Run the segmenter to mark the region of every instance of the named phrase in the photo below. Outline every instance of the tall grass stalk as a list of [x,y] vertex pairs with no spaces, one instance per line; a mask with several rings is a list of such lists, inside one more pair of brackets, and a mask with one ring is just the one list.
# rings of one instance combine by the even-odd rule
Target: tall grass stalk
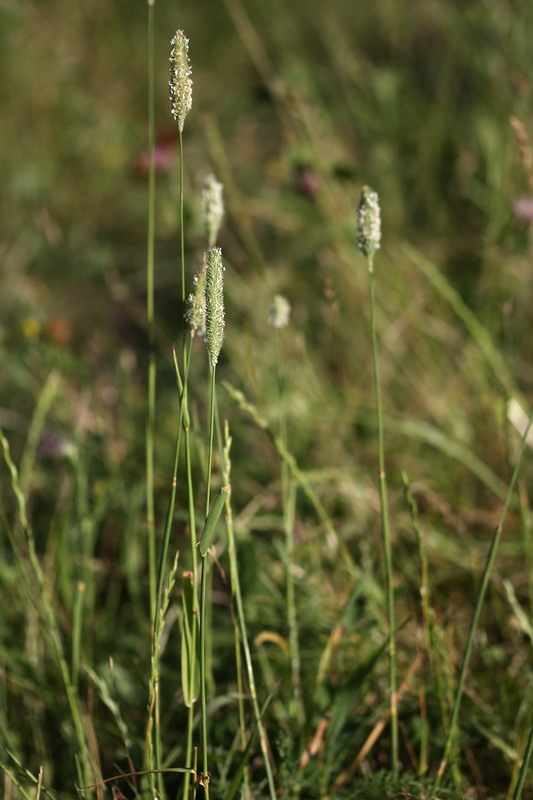
[[503,530],[503,525],[510,505],[526,446],[528,434],[533,420],[533,414],[531,414],[526,428],[521,440],[519,452],[497,525],[493,533],[482,574],[481,583],[467,637],[463,659],[458,681],[450,722],[443,753],[431,794],[436,794],[439,789],[448,763],[457,739],[459,713],[464,690],[466,677],[473,649],[474,640],[486,592],[489,584],[494,563]]
[[224,269],[221,250],[217,247],[210,247],[206,259],[205,294],[205,339],[210,368],[208,456],[206,479],[206,520],[199,547],[202,558],[200,598],[200,678],[203,780],[205,796],[209,797],[207,718],[206,642],[208,630],[207,605],[207,576],[208,564],[205,557],[210,544],[210,539],[221,509],[218,509],[221,493],[217,495],[213,508],[210,508],[215,420],[216,387],[216,369],[224,336],[224,301],[223,278]]
[[146,264],[146,310],[148,330],[148,403],[145,440],[146,456],[146,515],[148,535],[150,611],[152,620],[155,620],[156,606],[156,552],[155,529],[154,478],[154,437],[156,390],[155,332],[154,313],[154,263],[155,241],[155,132],[154,47],[154,10],[155,0],[148,0],[148,157],[147,255]]
[[[209,798],[209,786],[210,778],[208,766],[207,702],[206,644],[208,623],[207,614],[207,577],[208,563],[204,553],[201,560],[200,614],[200,681],[201,703],[202,761],[202,767],[204,792],[206,800]],[[208,461],[206,479],[206,521],[209,517],[209,509],[211,489],[211,476],[213,456],[214,429],[215,417],[215,396],[216,364],[212,364],[210,370],[209,430]]]
[[383,413],[377,337],[374,262],[375,251],[380,247],[381,225],[378,195],[368,187],[364,187],[358,204],[357,237],[359,249],[367,260],[370,313],[370,326],[377,426],[378,430],[379,489],[383,543],[384,548],[389,646],[389,679],[391,726],[391,754],[392,768],[395,773],[398,769],[398,735],[396,654],[395,613],[392,560],[392,546],[389,521],[387,486],[385,466]]
[[[170,80],[169,84],[171,105],[171,112],[178,126],[179,136],[179,215],[180,237],[180,295],[183,312],[185,307],[186,291],[185,266],[184,195],[184,160],[183,131],[186,117],[192,106],[192,87],[191,70],[188,52],[189,43],[183,32],[178,30],[171,41],[170,70]],[[190,358],[192,347],[187,348],[187,338],[184,334],[183,345],[184,378],[182,385],[175,355],[174,360],[181,404],[180,411],[185,438],[185,449],[188,495],[189,521],[191,544],[193,607],[193,617],[198,607],[196,586],[197,576],[196,553],[196,530],[192,481],[191,457],[189,432],[190,426],[188,407],[188,379]],[[192,752],[192,743],[194,716],[194,700],[193,683],[189,687],[189,709],[186,742],[186,760],[189,765]],[[189,653],[190,660],[188,674],[190,679],[194,683],[196,646],[195,639],[195,624],[192,628],[193,643]],[[190,773],[185,774],[183,793],[184,800],[189,793]]]
[[[183,385],[174,351],[174,361],[178,383],[181,388],[180,393],[180,415],[175,447],[170,496],[166,516],[158,568],[157,581],[156,608],[152,636],[152,642],[149,709],[153,709],[153,719],[150,713],[146,733],[146,745],[150,778],[151,790],[155,789],[156,774],[159,785],[160,794],[162,789],[162,774],[156,771],[161,768],[162,760],[159,702],[159,675],[160,641],[164,619],[160,621],[166,567],[177,489],[177,481],[182,431],[186,426],[188,419],[188,412],[183,401]],[[185,381],[187,379],[190,362],[190,357],[186,365]],[[190,773],[186,772],[184,777],[187,783],[190,779]]]
[[[192,460],[190,434],[190,418],[188,408],[188,398],[187,391],[193,334],[191,334],[190,343],[187,353],[185,374],[182,382],[175,350],[174,351],[174,362],[179,395],[181,400],[180,410],[182,427],[184,432],[185,463],[187,487],[189,530],[191,553],[192,597],[191,640],[187,655],[188,659],[187,676],[188,685],[186,693],[188,709],[185,758],[186,764],[190,765],[193,754],[193,743],[194,717],[196,696],[197,640],[198,601],[197,582],[198,571],[197,558],[196,524],[193,481],[192,476]],[[184,778],[183,793],[184,800],[188,797],[190,784],[190,773],[186,773]],[[182,647],[186,646],[188,642],[182,641]]]
[[[234,618],[234,638],[238,698],[239,736],[241,751],[244,753],[247,744],[244,702],[243,670],[241,650],[242,644],[242,637],[238,617],[235,620],[235,613],[237,613],[237,585],[239,580],[231,501],[231,447],[232,441],[227,420],[224,422],[223,472],[223,481],[229,492],[226,500],[225,511],[225,523],[228,546],[228,551],[230,566],[230,581],[232,600],[232,614]],[[244,800],[250,800],[249,776],[248,769],[244,766],[243,777],[243,788]]]
[[[147,50],[148,54],[147,73],[148,89],[147,106],[148,128],[148,188],[147,211],[146,290],[146,313],[148,332],[148,363],[147,412],[145,436],[146,484],[146,521],[148,536],[148,558],[150,617],[152,621],[152,641],[154,642],[157,623],[156,551],[154,481],[154,439],[156,392],[155,322],[154,315],[155,228],[155,81],[154,58],[155,43],[154,28],[154,10],[155,0],[147,0]],[[158,694],[152,684],[146,735],[146,756],[148,769],[154,769],[154,754],[151,734],[153,719],[159,720]],[[149,776],[150,792],[155,796],[155,774],[151,771]],[[159,726],[156,723],[156,739]],[[152,652],[152,665],[154,657]]]
[[[164,628],[165,618],[175,582],[179,555],[177,551],[174,560],[167,583],[158,587],[157,608],[152,646],[150,684],[150,709],[154,711],[149,714],[146,737],[147,760],[150,761],[153,752],[153,764],[149,766],[150,773],[149,775],[150,789],[155,798],[155,782],[157,778],[159,797],[164,797],[163,780],[161,769],[162,762],[161,747],[160,723],[159,682],[159,665],[161,646],[161,639]],[[172,492],[168,510],[166,528],[170,530],[172,518],[175,493],[175,483],[173,479]],[[162,557],[160,563],[159,576],[161,577],[164,570],[164,562]],[[177,457],[175,463],[175,472],[177,465]]]
[[210,773],[208,767],[207,707],[206,686],[206,623],[207,617],[206,613],[207,595],[206,589],[207,585],[207,554],[213,540],[216,526],[229,491],[227,487],[222,487],[218,493],[206,519],[199,545],[200,554],[202,559],[201,573],[200,620],[200,672],[201,694],[201,717],[203,764],[200,782],[204,789],[204,795],[208,800],[209,796]]
[[276,792],[270,754],[266,732],[262,718],[258,700],[252,659],[249,644],[241,591],[231,503],[231,463],[230,458],[231,440],[227,423],[225,429],[224,468],[224,481],[228,491],[225,514],[226,527],[230,565],[231,588],[236,608],[241,641],[244,653],[248,682],[252,704],[254,719],[259,733],[261,750],[265,766],[269,790],[270,800],[276,800]]

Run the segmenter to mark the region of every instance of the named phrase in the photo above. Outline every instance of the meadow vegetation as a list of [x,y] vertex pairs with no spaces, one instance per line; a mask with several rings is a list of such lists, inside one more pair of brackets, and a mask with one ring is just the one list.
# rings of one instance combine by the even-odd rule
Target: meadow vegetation
[[[527,424],[533,388],[532,332],[533,114],[531,55],[533,8],[527,0],[307,1],[222,0],[217,3],[77,3],[0,0],[2,87],[1,165],[0,418],[0,795],[8,800],[87,798],[277,798],[308,800],[415,798],[533,799],[533,625],[533,521],[529,498],[533,468]],[[362,187],[377,191],[381,213],[380,248],[369,244],[356,219]],[[192,64],[192,104],[168,95],[170,38],[183,31],[174,42],[174,67]],[[178,73],[178,94],[191,88]],[[215,231],[221,190],[225,208]]]

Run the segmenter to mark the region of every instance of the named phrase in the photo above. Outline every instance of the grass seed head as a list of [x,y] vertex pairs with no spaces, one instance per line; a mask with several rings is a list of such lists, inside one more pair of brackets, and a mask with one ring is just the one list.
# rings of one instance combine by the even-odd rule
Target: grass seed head
[[192,84],[190,63],[188,53],[189,41],[185,36],[183,32],[178,30],[171,41],[170,70],[169,91],[170,89],[171,112],[178,125],[180,132],[183,130],[186,117],[192,106]]
[[357,208],[357,219],[356,234],[358,246],[361,253],[368,258],[372,259],[376,251],[380,248],[381,236],[381,218],[379,200],[378,194],[369,187],[363,186]]
[[268,311],[267,318],[268,322],[272,327],[280,329],[287,326],[290,318],[291,306],[287,299],[281,295],[276,295],[270,305]]
[[204,222],[208,240],[208,246],[213,247],[216,243],[218,235],[224,214],[223,191],[223,185],[217,181],[213,174],[208,174],[205,179],[202,194],[202,207]]
[[185,320],[192,333],[197,333],[204,338],[205,334],[206,306],[206,297],[205,293],[206,281],[206,257],[204,253],[204,259],[201,267],[195,275],[193,281],[193,291],[190,293],[186,303]]
[[206,300],[205,339],[212,368],[217,364],[224,337],[224,309],[223,278],[224,268],[222,260],[222,250],[218,247],[211,247],[207,254],[205,300]]

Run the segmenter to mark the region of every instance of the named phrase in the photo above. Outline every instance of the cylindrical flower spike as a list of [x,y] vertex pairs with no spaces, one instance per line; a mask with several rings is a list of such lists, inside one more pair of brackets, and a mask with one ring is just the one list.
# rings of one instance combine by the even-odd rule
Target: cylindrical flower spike
[[276,295],[270,305],[268,309],[267,319],[269,324],[273,327],[279,329],[287,326],[290,318],[291,307],[287,299],[281,295]]
[[222,261],[222,250],[217,247],[211,247],[207,254],[205,300],[206,298],[206,327],[205,340],[212,368],[217,364],[224,337],[224,311],[223,278],[224,269]]
[[193,281],[194,285],[193,290],[189,295],[186,303],[185,320],[192,334],[198,333],[201,337],[205,336],[206,304],[206,297],[205,293],[206,283],[206,257],[204,253],[203,265],[195,275]]
[[177,123],[180,131],[183,132],[185,119],[192,105],[192,87],[191,70],[188,53],[189,41],[179,29],[171,41],[170,70],[169,91],[170,89],[171,112]]
[[358,246],[361,253],[369,259],[371,265],[375,252],[379,249],[381,240],[381,218],[378,194],[369,187],[363,186],[357,208],[357,221],[356,234]]
[[213,174],[209,174],[205,179],[202,194],[202,207],[204,222],[208,240],[208,246],[213,247],[216,243],[224,213],[223,192],[223,185],[217,181]]

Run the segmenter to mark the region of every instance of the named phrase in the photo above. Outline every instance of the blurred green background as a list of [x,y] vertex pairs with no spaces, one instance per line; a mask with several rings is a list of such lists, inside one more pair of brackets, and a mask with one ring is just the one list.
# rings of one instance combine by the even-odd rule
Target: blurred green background
[[[471,569],[477,576],[515,458],[517,438],[505,415],[510,395],[526,406],[533,384],[531,205],[533,170],[528,137],[533,129],[531,55],[533,5],[527,0],[450,0],[347,2],[343,0],[156,2],[156,131],[158,164],[156,210],[156,294],[158,389],[156,458],[158,523],[163,519],[178,414],[171,348],[181,335],[183,310],[179,302],[178,142],[167,99],[169,41],[177,27],[190,38],[194,105],[185,125],[186,256],[190,280],[200,264],[205,242],[199,199],[204,176],[213,171],[225,186],[226,218],[220,241],[226,261],[227,334],[218,377],[243,389],[273,425],[277,421],[279,349],[265,317],[274,293],[286,295],[294,313],[281,342],[290,448],[305,469],[358,563],[381,582],[375,436],[365,263],[355,249],[355,205],[363,183],[379,191],[383,216],[383,246],[376,260],[389,471],[400,601],[415,615],[418,580],[414,541],[402,492],[400,470],[409,471],[427,530],[435,603],[455,664],[473,602]],[[70,442],[83,457],[86,495],[95,531],[99,592],[91,644],[93,666],[107,662],[121,620],[120,648],[126,664],[121,690],[135,726],[141,728],[145,700],[136,698],[149,644],[146,604],[143,477],[146,367],[147,39],[145,2],[0,1],[0,172],[2,179],[0,218],[0,423],[20,458],[34,410],[50,375],[61,375],[40,431],[60,448]],[[275,451],[220,387],[221,417],[228,417],[234,436],[234,488],[252,628],[283,628],[283,574],[279,561],[279,468]],[[480,714],[492,719],[498,734],[514,741],[527,714],[531,674],[525,635],[497,578],[479,664]],[[300,497],[298,509],[300,574],[298,586],[305,670],[312,671],[316,619],[324,641],[350,591],[335,571],[335,555],[318,550],[322,537],[311,507]],[[41,448],[28,478],[29,503],[40,550],[49,568],[75,522],[76,478]],[[511,578],[516,602],[529,613],[533,565],[526,465],[521,492],[502,551],[502,576]],[[3,567],[3,581],[14,593],[13,611],[5,619],[2,648],[6,674],[20,673],[13,642],[29,644],[17,627],[26,612],[12,569]],[[206,410],[205,357],[199,342],[193,369],[197,390],[192,400],[200,427]],[[71,567],[57,562],[58,607],[69,607]],[[23,727],[11,742],[35,766],[47,745],[25,742]],[[56,701],[27,664],[43,719]],[[470,736],[485,758],[495,741],[477,729]],[[415,637],[410,631],[400,668],[406,669]],[[485,779],[505,787],[502,769]],[[177,537],[183,536],[183,509],[177,513]],[[113,737],[102,734],[110,764]],[[25,694],[15,680],[5,695]],[[513,673],[506,669],[513,652],[519,661]],[[4,500],[4,521],[12,509]]]

